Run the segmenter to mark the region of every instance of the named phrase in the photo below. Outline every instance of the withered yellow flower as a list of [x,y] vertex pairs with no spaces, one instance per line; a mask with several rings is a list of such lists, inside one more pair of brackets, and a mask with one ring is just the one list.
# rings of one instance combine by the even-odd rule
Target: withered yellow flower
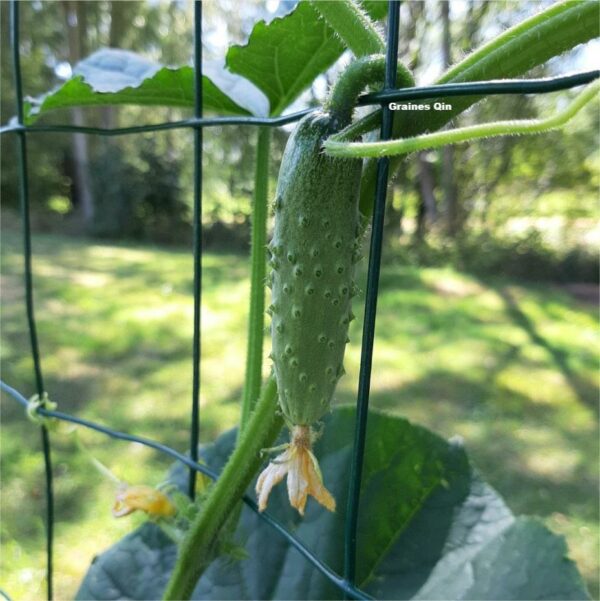
[[159,490],[145,485],[137,485],[133,486],[123,485],[118,490],[112,512],[114,517],[120,517],[128,515],[137,510],[141,510],[150,515],[156,517],[168,517],[173,516],[176,512],[176,508],[165,494]]
[[294,426],[292,430],[292,439],[284,452],[276,457],[259,476],[256,487],[256,492],[259,499],[259,510],[263,512],[266,507],[271,490],[287,475],[287,487],[290,504],[303,516],[308,496],[312,496],[322,505],[331,511],[335,511],[336,503],[333,497],[323,484],[318,462],[312,451],[311,431],[309,426]]

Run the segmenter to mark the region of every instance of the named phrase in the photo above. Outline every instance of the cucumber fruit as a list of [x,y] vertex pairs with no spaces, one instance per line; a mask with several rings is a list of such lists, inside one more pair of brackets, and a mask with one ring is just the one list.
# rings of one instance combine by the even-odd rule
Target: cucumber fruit
[[268,310],[271,315],[272,357],[278,389],[280,406],[284,416],[291,425],[310,425],[317,421],[328,411],[337,382],[344,373],[343,362],[349,323],[354,317],[351,311],[351,297],[355,294],[354,265],[360,257],[361,235],[358,206],[362,161],[353,159],[337,159],[325,155],[322,150],[322,142],[336,131],[336,122],[329,113],[319,112],[307,116],[300,122],[289,139],[283,156],[274,204],[275,220],[274,235],[268,247],[270,252],[272,303]]

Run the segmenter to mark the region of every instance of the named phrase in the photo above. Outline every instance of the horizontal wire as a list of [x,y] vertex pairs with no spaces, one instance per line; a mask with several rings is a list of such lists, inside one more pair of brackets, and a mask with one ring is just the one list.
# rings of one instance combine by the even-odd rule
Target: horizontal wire
[[418,87],[389,90],[361,96],[359,104],[365,105],[370,104],[385,103],[395,100],[410,100],[426,98],[432,98],[438,96],[461,96],[485,94],[499,95],[508,94],[547,93],[558,91],[586,84],[600,77],[600,70],[592,70],[578,73],[550,78],[528,79],[493,80],[482,82],[473,82],[451,83]]
[[[203,473],[213,479],[217,479],[218,475],[209,468],[195,462],[188,457],[161,443],[141,437],[114,430],[91,421],[64,413],[59,411],[46,409],[40,406],[36,409],[36,413],[45,417],[53,418],[83,426],[88,428],[118,439],[130,442],[136,442],[155,449],[164,453],[182,462],[186,465]],[[23,395],[0,379],[0,389],[11,396],[18,402],[26,408],[29,408],[29,402]]]
[[0,127],[0,134],[19,131],[23,131],[39,133],[74,133],[72,132],[110,136],[114,136],[184,128],[215,127],[226,125],[238,125],[271,126],[276,127],[295,122],[317,109],[309,108],[279,117],[245,117],[241,116],[223,117],[192,118],[162,123],[111,129],[81,126],[61,125],[47,125],[29,126],[13,123]]
[[[452,83],[399,89],[363,95],[359,98],[358,105],[362,106],[383,104],[396,100],[412,100],[442,96],[452,97],[457,96],[547,93],[558,91],[586,84],[600,77],[600,70],[593,70],[549,78],[518,80],[494,80],[479,82]],[[244,117],[240,116],[224,117],[194,118],[162,123],[111,129],[94,127],[63,125],[24,125],[14,122],[0,127],[0,134],[24,131],[31,133],[80,133],[107,136],[116,136],[194,127],[215,127],[229,125],[271,126],[276,127],[292,123],[318,109],[310,108],[279,117]]]
[[[190,458],[163,444],[147,438],[118,431],[85,419],[58,411],[46,409],[40,406],[35,411],[42,416],[76,424],[107,435],[112,438],[141,444],[161,452],[183,463],[188,467],[204,474],[213,480],[217,479],[219,475],[214,471],[203,465],[195,462]],[[287,531],[285,527],[274,518],[265,513],[260,512],[256,503],[247,495],[243,495],[242,499],[244,503],[264,521],[276,530],[292,546],[330,581],[341,590],[356,599],[367,600],[373,598],[352,585],[315,556],[303,543]],[[25,408],[29,408],[29,401],[19,392],[0,379],[0,388]]]

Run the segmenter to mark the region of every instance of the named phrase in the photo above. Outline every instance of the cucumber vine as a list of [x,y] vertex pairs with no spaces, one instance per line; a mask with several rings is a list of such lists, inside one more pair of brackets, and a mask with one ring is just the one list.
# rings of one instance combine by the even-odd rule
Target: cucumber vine
[[[215,555],[220,534],[261,465],[260,450],[272,445],[284,423],[277,411],[278,402],[277,381],[278,366],[265,384],[255,406],[261,373],[263,316],[260,310],[264,297],[264,237],[266,218],[268,135],[261,132],[259,140],[252,250],[252,292],[249,342],[241,427],[238,443],[220,477],[208,492],[179,549],[178,559],[165,593],[165,599],[186,599],[190,597],[198,579]],[[382,58],[369,56],[354,62],[340,77],[325,107],[327,115],[318,136],[318,154],[310,157],[314,165],[335,165],[343,169],[360,157],[410,152],[428,144],[441,145],[489,135],[536,133],[563,124],[598,92],[597,86],[590,86],[564,111],[553,117],[533,122],[502,122],[425,135],[425,131],[434,132],[480,98],[459,98],[450,113],[396,119],[394,136],[402,139],[384,143],[363,143],[355,141],[357,135],[378,128],[380,112],[375,111],[336,135],[349,124],[357,94],[365,85],[382,80]],[[597,1],[584,0],[554,5],[504,33],[449,70],[441,79],[440,83],[516,76],[598,34]],[[336,2],[311,2],[314,9],[322,16],[357,57],[381,53],[383,45],[377,28],[351,0]],[[271,249],[276,266],[285,262],[289,273],[277,285],[280,300],[294,287],[302,283],[302,294],[316,293],[317,287],[305,280],[303,268],[298,272],[297,251],[275,241]],[[323,384],[317,403],[306,408],[283,403],[283,415],[296,427],[307,428],[329,404],[327,385]],[[369,161],[362,173],[360,210],[366,217],[371,213],[374,183],[374,165]],[[283,475],[279,472],[263,477],[260,487],[264,504],[270,489]],[[288,321],[302,317],[302,309],[291,298],[284,301]],[[276,350],[288,364],[298,351],[288,342]],[[340,347],[330,380],[339,378],[344,343],[334,339]],[[293,438],[310,451],[310,432],[294,430]],[[288,170],[286,183],[301,187],[304,174],[299,172],[296,177]],[[399,73],[401,85],[412,85],[411,75],[401,66]],[[294,215],[300,227],[309,227],[313,215]],[[271,308],[275,335],[282,305]],[[358,188],[359,170],[346,173],[354,188]],[[316,492],[326,506],[331,504],[323,490]],[[350,253],[356,252],[355,228],[350,234],[352,241]],[[342,221],[349,229],[357,220],[352,216]],[[349,295],[350,283],[335,283],[339,291],[345,287]],[[342,307],[345,318],[349,319],[349,302]],[[340,158],[329,157],[321,151],[323,141],[327,152]],[[348,266],[339,264],[346,278]],[[294,375],[302,383],[302,371]],[[313,275],[318,266],[310,264],[310,268]],[[319,185],[326,185],[327,181],[317,178]],[[325,296],[325,286],[318,290]],[[323,198],[323,211],[328,200]],[[330,243],[336,244],[333,233]]]
[[320,0],[309,0],[312,7],[324,18],[346,45],[357,57],[383,53],[385,49],[385,43],[376,26],[356,2],[352,0],[338,0],[334,2],[324,2]]
[[375,158],[387,156],[397,156],[421,150],[437,148],[447,145],[487,138],[508,135],[529,135],[543,133],[562,127],[578,113],[582,108],[596,97],[600,91],[600,82],[596,81],[587,86],[565,109],[547,118],[523,120],[507,120],[474,125],[450,130],[395,140],[375,142],[348,142],[343,140],[348,136],[345,132],[332,136],[324,143],[324,147],[331,156],[351,158]]

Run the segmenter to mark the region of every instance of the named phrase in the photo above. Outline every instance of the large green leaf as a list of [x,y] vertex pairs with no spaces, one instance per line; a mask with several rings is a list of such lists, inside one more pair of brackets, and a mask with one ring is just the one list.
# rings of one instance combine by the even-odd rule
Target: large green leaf
[[[432,433],[405,420],[373,412],[370,416],[363,480],[358,545],[358,584],[370,594],[380,599],[587,599],[586,592],[574,564],[567,558],[565,542],[531,519],[515,519],[497,494],[473,470],[459,441],[446,442]],[[244,507],[236,535],[248,552],[248,559],[237,561],[220,557],[209,566],[194,591],[194,599],[342,599],[340,592],[288,543],[250,510]],[[338,513],[331,514],[310,500],[304,519],[289,507],[284,486],[277,487],[270,500],[269,512],[290,529],[320,558],[341,574],[346,496],[355,412],[349,408],[338,409],[325,422],[325,433],[316,448],[326,483],[338,500]],[[86,576],[77,597],[81,599],[159,599],[176,556],[176,549],[155,525],[146,524],[95,559]],[[229,432],[201,451],[206,463],[220,470],[234,446],[236,432]],[[186,470],[177,466],[172,473],[173,480],[185,487]]]
[[[161,106],[194,107],[194,77],[193,68],[189,66],[174,68],[160,66],[133,52],[107,48],[98,51],[79,63],[74,70],[74,76],[56,89],[36,99],[27,99],[25,106],[25,121],[30,123],[43,114],[52,110],[77,106],[101,106],[126,104]],[[232,74],[227,74],[222,70],[222,77],[217,69],[210,69],[211,77],[203,76],[203,102],[205,111],[223,114],[248,115],[261,100],[256,98],[261,95],[250,82]],[[256,112],[267,112],[260,109]]]
[[[306,2],[301,2],[286,16],[274,19],[268,26],[262,20],[254,27],[247,45],[230,47],[227,57],[228,72],[222,65],[204,65],[203,90],[203,110],[223,115],[247,115],[266,116],[269,112],[273,115],[279,114],[305,89],[341,55],[345,48],[333,31]],[[192,107],[194,103],[194,75],[192,67],[186,66],[175,68],[161,66],[133,52],[117,49],[104,48],[96,52],[76,65],[72,78],[48,93],[36,98],[28,98],[25,103],[25,123],[30,124],[43,114],[53,110],[78,106],[106,106],[124,104],[160,106]],[[368,12],[376,19],[384,17],[386,3],[369,0],[364,3]],[[261,90],[265,92],[268,102],[264,97]]]
[[[263,20],[256,23],[246,44],[241,46],[232,46],[227,53],[226,62],[229,69],[253,82],[269,98],[271,115],[278,115],[294,101],[303,91],[309,87],[317,76],[325,71],[341,56],[345,47],[333,30],[316,12],[307,2],[299,2],[293,11],[282,17],[276,18],[267,25]],[[371,1],[362,4],[373,19],[381,19],[387,12],[387,3]]]
[[256,23],[245,46],[232,46],[227,53],[226,62],[230,70],[247,78],[263,91],[269,99],[271,115],[278,115],[311,84],[316,77],[332,65],[344,51],[344,46],[327,24],[319,18],[313,8],[306,2],[300,2],[292,12],[283,17],[277,18],[267,24],[263,21]]

